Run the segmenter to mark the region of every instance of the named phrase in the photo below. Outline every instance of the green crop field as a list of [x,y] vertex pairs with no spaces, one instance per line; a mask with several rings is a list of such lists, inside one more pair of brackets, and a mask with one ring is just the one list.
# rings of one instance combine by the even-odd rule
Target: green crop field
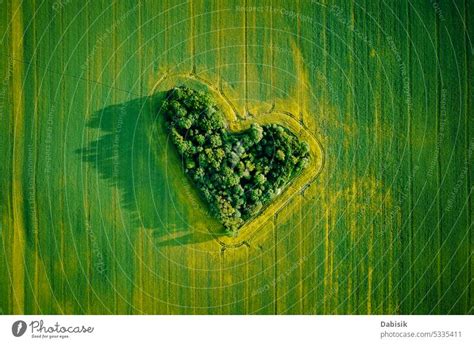
[[[360,1],[298,0],[154,1],[0,0],[0,157],[0,314],[474,314],[473,266],[474,58],[474,3],[469,0]],[[287,127],[311,146],[312,162],[303,172],[261,215],[247,223],[236,238],[227,236],[184,171],[182,163],[158,112],[165,91],[176,85],[205,84],[227,104],[227,115],[235,114],[234,126],[252,123],[277,123]]]

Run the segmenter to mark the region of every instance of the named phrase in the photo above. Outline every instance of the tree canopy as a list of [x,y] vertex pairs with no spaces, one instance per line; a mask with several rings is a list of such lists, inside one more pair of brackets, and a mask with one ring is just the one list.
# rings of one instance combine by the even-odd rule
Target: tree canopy
[[246,221],[260,212],[264,206],[280,193],[293,177],[305,168],[309,160],[309,147],[306,142],[301,142],[288,130],[279,124],[261,125],[254,123],[248,130],[238,133],[232,133],[227,130],[224,115],[209,94],[185,87],[177,87],[169,91],[162,107],[171,138],[183,160],[183,167],[209,205],[212,212],[223,224],[227,231],[235,233]]

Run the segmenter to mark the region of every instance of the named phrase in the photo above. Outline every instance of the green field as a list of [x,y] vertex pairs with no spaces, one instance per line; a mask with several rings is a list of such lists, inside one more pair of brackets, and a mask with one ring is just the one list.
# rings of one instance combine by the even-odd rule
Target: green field
[[[0,155],[0,314],[474,314],[473,255],[474,116],[473,111],[474,4],[471,0],[359,1],[231,1],[140,1],[0,0]],[[236,238],[226,237],[182,169],[181,161],[157,113],[165,91],[183,80],[202,80],[225,98],[240,123],[273,121],[302,128],[298,133],[317,142],[317,157],[300,183],[296,182]]]

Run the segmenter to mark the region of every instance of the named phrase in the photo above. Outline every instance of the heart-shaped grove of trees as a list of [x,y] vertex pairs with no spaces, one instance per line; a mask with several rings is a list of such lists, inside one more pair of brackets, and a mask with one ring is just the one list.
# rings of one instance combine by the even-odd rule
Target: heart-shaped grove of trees
[[161,110],[164,114],[171,139],[175,145],[182,159],[185,171],[199,190],[201,195],[208,203],[212,214],[220,220],[227,231],[235,235],[240,227],[248,220],[257,215],[309,164],[309,144],[302,142],[288,129],[278,124],[260,125],[255,123],[247,130],[236,133],[228,131],[224,114],[209,94],[182,86],[171,89],[162,105]]

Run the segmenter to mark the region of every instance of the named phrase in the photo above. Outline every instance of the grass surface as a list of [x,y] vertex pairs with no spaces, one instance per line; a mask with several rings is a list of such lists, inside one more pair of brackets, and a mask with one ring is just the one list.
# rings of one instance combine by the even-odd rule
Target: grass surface
[[[0,152],[3,158],[0,168],[0,312],[4,314],[217,314],[226,313],[297,314],[474,314],[472,278],[474,122],[473,110],[473,4],[469,1],[413,2],[345,1],[148,1],[136,2],[29,1],[9,0],[0,2],[1,55],[0,64]],[[218,225],[207,213],[184,173],[164,128],[157,124],[154,110],[161,100],[160,80],[175,75],[195,74],[222,92],[243,121],[263,119],[268,112],[287,114],[321,143],[325,162],[315,181],[297,190],[261,224],[260,229],[233,240],[217,238],[210,229]]]

